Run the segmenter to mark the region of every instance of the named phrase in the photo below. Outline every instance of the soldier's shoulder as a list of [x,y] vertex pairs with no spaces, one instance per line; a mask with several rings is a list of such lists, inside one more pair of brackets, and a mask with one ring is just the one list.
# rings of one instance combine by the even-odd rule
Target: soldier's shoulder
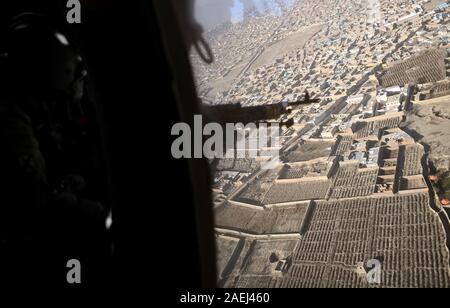
[[29,116],[24,112],[22,108],[21,108],[15,103],[8,100],[4,100],[0,99],[0,118],[4,121],[12,120],[20,122],[23,122],[24,124],[31,125],[31,122]]
[[39,144],[32,127],[30,117],[18,106],[11,103],[0,103],[0,146],[4,149],[0,154],[0,161],[2,165],[9,164],[8,168],[11,168],[21,174],[38,181],[45,181],[45,163],[39,149]]
[[20,107],[13,103],[7,102],[0,102],[0,141],[4,147],[14,152],[26,152],[31,150],[35,150],[39,147],[32,127],[30,118]]

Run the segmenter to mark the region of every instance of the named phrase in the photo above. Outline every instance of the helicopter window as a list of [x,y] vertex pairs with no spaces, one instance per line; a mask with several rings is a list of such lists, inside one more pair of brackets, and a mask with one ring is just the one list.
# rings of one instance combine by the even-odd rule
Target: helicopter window
[[[409,228],[413,240],[408,242],[393,229],[402,228],[400,207],[414,204],[415,217],[425,217],[416,212],[422,203],[428,209],[428,189],[424,183],[423,157],[426,151],[417,139],[417,129],[432,141],[443,128],[439,125],[431,136],[432,129],[421,123],[426,111],[418,112],[414,106],[429,103],[445,104],[449,94],[450,58],[450,7],[445,1],[399,0],[196,0],[195,17],[203,28],[203,38],[214,56],[214,63],[204,62],[196,47],[191,49],[190,56],[198,95],[208,121],[223,124],[230,122],[256,123],[258,129],[244,136],[248,142],[261,139],[261,124],[278,124],[265,132],[274,143],[247,148],[244,156],[237,156],[238,150],[225,147],[224,152],[232,153],[211,163],[218,263],[227,271],[219,271],[220,285],[226,287],[317,286],[369,286],[374,280],[358,281],[354,275],[357,264],[375,264],[382,259],[389,263],[381,264],[400,272],[403,266],[380,256],[373,260],[364,259],[368,254],[376,256],[378,250],[393,253],[392,245],[385,245],[385,236],[402,247],[413,250],[422,237],[421,230]],[[287,278],[280,279],[271,269],[271,264],[289,258],[294,265],[283,273]],[[401,142],[387,142],[386,136],[402,135]],[[448,192],[441,188],[442,205],[448,204]],[[374,249],[365,250],[365,241],[372,241]],[[441,230],[448,221],[435,221]],[[442,176],[448,179],[448,166],[445,166]],[[439,117],[444,113],[433,107],[433,112]],[[427,285],[417,275],[417,285]],[[391,214],[393,218],[389,223],[383,220]],[[345,263],[349,270],[337,270]],[[385,234],[387,223],[391,231]],[[449,265],[447,257],[442,267]],[[418,191],[424,189],[423,199]],[[430,254],[440,255],[437,249]],[[345,282],[338,277],[348,276]]]

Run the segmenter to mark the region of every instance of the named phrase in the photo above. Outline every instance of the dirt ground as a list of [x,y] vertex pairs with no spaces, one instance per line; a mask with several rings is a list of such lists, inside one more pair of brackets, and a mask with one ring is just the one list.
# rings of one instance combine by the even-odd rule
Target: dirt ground
[[276,60],[285,56],[296,50],[303,49],[307,42],[317,33],[323,28],[323,25],[314,25],[303,30],[292,34],[285,38],[281,40],[276,42],[267,48],[256,60],[252,65],[249,70],[250,71],[257,69],[257,68],[271,64],[276,61]]
[[417,141],[422,143],[426,146],[430,146],[430,158],[434,165],[437,169],[448,170],[450,169],[450,96],[448,96],[439,98],[414,104],[413,111],[408,114],[406,122],[402,126],[405,130],[413,136]]
[[444,0],[432,0],[428,3],[424,4],[425,9],[428,11],[435,9],[438,5],[445,2]]

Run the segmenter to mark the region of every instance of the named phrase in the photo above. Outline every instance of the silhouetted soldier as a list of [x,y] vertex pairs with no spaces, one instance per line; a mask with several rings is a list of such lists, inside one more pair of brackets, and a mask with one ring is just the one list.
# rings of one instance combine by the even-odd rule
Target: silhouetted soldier
[[5,277],[3,269],[11,270],[11,275],[19,277],[30,275],[28,263],[35,262],[34,268],[40,268],[49,275],[55,273],[60,281],[64,278],[65,264],[70,258],[91,259],[97,251],[94,242],[99,234],[103,234],[106,212],[100,203],[82,199],[86,186],[84,176],[77,174],[85,163],[82,150],[79,157],[72,155],[79,148],[87,146],[83,141],[83,136],[86,132],[86,118],[81,104],[84,73],[81,59],[63,33],[58,31],[42,15],[24,14],[14,19],[8,34],[8,57],[7,61],[9,77],[6,92],[0,94],[0,262],[0,281]]

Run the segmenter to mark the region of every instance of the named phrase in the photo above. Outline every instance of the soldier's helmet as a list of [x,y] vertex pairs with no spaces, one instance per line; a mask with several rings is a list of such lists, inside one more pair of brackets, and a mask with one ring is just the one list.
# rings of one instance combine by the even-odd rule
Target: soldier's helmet
[[32,13],[24,13],[15,17],[12,21],[9,27],[7,37],[7,49],[9,69],[13,86],[19,91],[27,91],[33,95],[45,98],[53,98],[66,95],[70,95],[73,90],[73,86],[79,77],[80,73],[81,59],[76,50],[69,40],[66,34],[61,30],[51,21],[43,15]]

